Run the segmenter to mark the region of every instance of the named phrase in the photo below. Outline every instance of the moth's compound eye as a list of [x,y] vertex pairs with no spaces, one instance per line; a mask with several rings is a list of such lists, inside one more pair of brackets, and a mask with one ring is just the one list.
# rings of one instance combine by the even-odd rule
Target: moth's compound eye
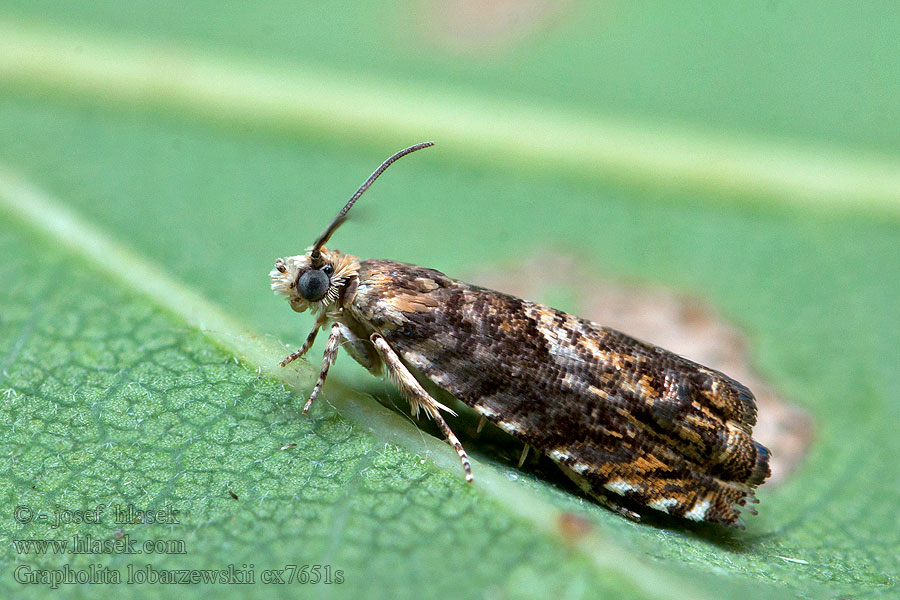
[[305,300],[312,302],[322,299],[327,293],[330,283],[330,277],[322,270],[311,269],[302,274],[298,281],[297,287],[300,294]]
[[331,265],[326,265],[322,267],[321,271],[323,272],[330,277],[333,273],[334,269]]

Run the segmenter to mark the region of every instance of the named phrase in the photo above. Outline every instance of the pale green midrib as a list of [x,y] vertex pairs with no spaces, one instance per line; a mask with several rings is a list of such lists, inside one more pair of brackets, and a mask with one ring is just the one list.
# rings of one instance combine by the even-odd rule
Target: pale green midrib
[[[0,206],[58,244],[80,254],[103,272],[199,329],[212,341],[260,373],[277,379],[300,394],[308,391],[316,374],[311,364],[302,364],[295,369],[282,369],[277,365],[286,348],[274,340],[256,334],[233,319],[198,293],[170,278],[165,272],[109,238],[100,230],[83,221],[59,202],[0,164]],[[458,474],[462,483],[461,468],[455,452],[446,444],[421,432],[405,419],[366,396],[342,386],[337,381],[329,381],[329,402],[337,412],[384,442],[395,444],[417,453],[426,453],[430,461],[445,470]],[[652,568],[639,558],[628,554],[618,541],[606,538],[599,530],[569,544],[574,547],[598,570],[617,572],[649,598],[690,598],[694,600],[713,597],[684,578]],[[516,515],[546,535],[558,540],[561,512],[545,501],[511,482],[501,473],[488,465],[475,462],[476,485]]]
[[608,177],[651,185],[680,187],[729,198],[766,197],[785,204],[824,209],[842,208],[900,217],[900,157],[787,141],[761,140],[735,134],[714,134],[663,123],[633,122],[532,104],[516,99],[488,99],[449,88],[426,88],[293,64],[220,56],[166,43],[113,38],[107,34],[78,32],[12,22],[0,22],[0,81],[103,101],[187,109],[196,117],[253,123],[283,131],[321,134],[381,146],[435,138],[446,156],[487,164],[513,163],[537,171],[561,171],[589,177]]

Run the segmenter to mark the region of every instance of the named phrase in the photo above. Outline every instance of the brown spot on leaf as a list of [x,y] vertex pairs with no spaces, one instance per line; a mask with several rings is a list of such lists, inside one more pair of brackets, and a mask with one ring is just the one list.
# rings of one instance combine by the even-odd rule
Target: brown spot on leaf
[[420,25],[425,31],[425,37],[434,44],[454,53],[483,53],[502,51],[552,25],[570,3],[570,0],[423,0],[420,10]]
[[557,519],[557,526],[562,538],[568,542],[574,542],[590,533],[593,527],[591,521],[584,517],[570,512],[562,512]]
[[572,309],[578,315],[677,353],[709,367],[719,370],[749,387],[757,398],[758,420],[752,436],[770,449],[772,474],[765,485],[779,485],[801,463],[813,439],[814,423],[809,413],[779,397],[773,388],[750,365],[746,341],[737,329],[722,319],[711,306],[701,300],[658,287],[640,286],[601,280],[588,274],[570,257],[544,252],[517,265],[471,275],[467,280],[472,283],[539,302],[550,291],[562,288],[573,294],[579,304]]

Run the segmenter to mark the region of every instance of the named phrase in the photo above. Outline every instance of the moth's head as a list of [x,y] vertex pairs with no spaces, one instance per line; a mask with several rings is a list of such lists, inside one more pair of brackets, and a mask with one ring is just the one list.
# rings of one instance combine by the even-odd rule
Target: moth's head
[[341,299],[345,288],[358,276],[359,262],[356,257],[338,251],[320,247],[317,259],[311,248],[306,254],[277,259],[270,274],[272,291],[287,297],[293,310],[300,313],[311,308],[315,310],[326,310]]
[[335,231],[346,219],[346,215],[355,202],[369,187],[393,162],[409,153],[432,146],[434,142],[424,142],[404,149],[389,158],[370,176],[350,199],[336,217],[305,254],[276,260],[274,269],[270,272],[272,290],[276,293],[286,295],[295,311],[302,312],[310,308],[317,310],[326,310],[342,298],[345,288],[357,280],[359,262],[356,257],[344,254],[336,250],[329,250],[323,246]]

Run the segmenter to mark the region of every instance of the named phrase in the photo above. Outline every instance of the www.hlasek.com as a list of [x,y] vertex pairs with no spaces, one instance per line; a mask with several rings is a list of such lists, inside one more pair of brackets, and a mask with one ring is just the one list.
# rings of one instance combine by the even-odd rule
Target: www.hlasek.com
[[141,542],[127,534],[117,538],[109,539],[97,539],[90,535],[74,534],[71,538],[59,539],[17,539],[12,541],[17,554],[21,555],[100,554],[187,554],[186,545],[184,539],[148,539]]
[[149,584],[153,585],[196,584],[240,585],[249,584],[340,584],[344,583],[344,573],[341,569],[334,570],[331,565],[287,565],[283,568],[260,570],[258,578],[254,564],[244,564],[239,568],[232,563],[221,569],[160,569],[148,564],[140,565],[126,564],[124,576],[120,570],[97,563],[84,568],[72,568],[68,563],[57,569],[40,569],[25,565],[18,565],[14,570],[14,580],[21,584],[46,585],[54,589],[62,585],[85,584]]

